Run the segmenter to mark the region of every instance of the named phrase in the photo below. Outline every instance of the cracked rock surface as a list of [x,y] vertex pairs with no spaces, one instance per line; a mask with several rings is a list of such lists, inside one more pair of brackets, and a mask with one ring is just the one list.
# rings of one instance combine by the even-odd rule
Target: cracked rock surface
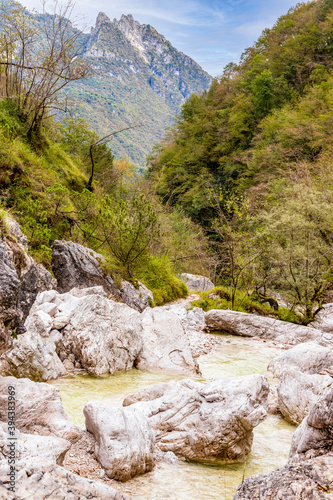
[[155,433],[157,448],[164,452],[170,451],[191,460],[214,460],[218,459],[232,461],[243,460],[251,449],[253,438],[253,429],[267,416],[266,409],[269,387],[266,378],[260,375],[219,379],[205,385],[188,379],[177,382],[163,383],[148,387],[130,396],[124,400],[123,405],[136,408],[149,418]]
[[92,433],[95,439],[95,456],[101,464],[109,477],[117,480],[124,481],[152,470],[155,462],[154,454],[155,448],[155,439],[151,423],[148,418],[139,411],[129,408],[117,408],[99,401],[91,401],[83,409],[85,417],[87,430]]

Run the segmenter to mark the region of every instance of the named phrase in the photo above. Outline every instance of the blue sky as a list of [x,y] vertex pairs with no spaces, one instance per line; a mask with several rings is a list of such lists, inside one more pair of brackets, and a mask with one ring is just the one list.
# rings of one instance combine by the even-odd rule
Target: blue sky
[[[191,57],[196,61],[209,73],[214,76],[220,75],[225,65],[229,62],[237,62],[244,49],[252,45],[264,28],[273,26],[279,16],[283,15],[296,3],[289,0],[174,0],[167,1],[155,0],[110,0],[106,2],[102,0],[76,0],[75,13],[83,19],[86,26],[94,25],[97,14],[101,11],[111,18],[119,19],[122,14],[130,14],[142,24],[150,24],[168,39],[175,47]],[[35,8],[40,11],[42,6],[40,0],[21,0],[22,5],[30,9]],[[49,9],[52,10],[52,2]]]

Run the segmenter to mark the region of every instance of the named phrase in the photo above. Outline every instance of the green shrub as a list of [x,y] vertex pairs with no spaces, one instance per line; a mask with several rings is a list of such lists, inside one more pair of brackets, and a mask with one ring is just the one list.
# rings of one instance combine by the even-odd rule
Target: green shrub
[[7,235],[8,234],[7,219],[7,213],[1,206],[0,208],[0,235],[3,236]]
[[137,273],[137,278],[149,288],[154,293],[154,302],[156,306],[162,305],[166,303],[177,299],[186,297],[188,294],[187,286],[173,273],[170,263],[166,257],[152,257],[144,268]]
[[[287,308],[281,308],[275,309],[269,305],[263,304],[253,298],[253,295],[243,291],[236,291],[234,310],[241,312],[258,314],[257,315],[273,317],[285,321],[300,324],[301,322],[301,316]],[[206,312],[213,309],[232,309],[231,304],[231,290],[226,287],[215,287],[214,289],[200,293],[200,299],[192,302],[192,305],[202,308]]]

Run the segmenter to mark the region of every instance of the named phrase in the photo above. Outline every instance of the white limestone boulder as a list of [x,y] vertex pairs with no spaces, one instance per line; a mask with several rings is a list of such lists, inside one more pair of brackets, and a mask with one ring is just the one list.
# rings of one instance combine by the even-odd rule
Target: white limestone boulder
[[69,324],[62,330],[62,338],[59,349],[64,357],[74,353],[75,358],[88,373],[99,376],[105,374],[132,368],[142,347],[141,328],[141,318],[139,313],[125,304],[115,302],[99,295],[89,295],[79,302],[72,315]]
[[4,500],[80,500],[88,499],[93,500],[129,500],[128,498],[109,486],[98,481],[90,480],[72,473],[60,466],[50,461],[41,461],[34,459],[21,460],[16,462],[17,473],[15,482],[16,484],[15,493],[10,493],[3,482],[8,481],[8,463],[4,460],[0,462],[0,497]]
[[37,460],[46,460],[51,461],[59,465],[62,465],[65,456],[71,445],[70,441],[54,436],[42,436],[30,434],[24,434],[17,430],[15,432],[15,441],[8,439],[8,433],[7,424],[2,423],[0,426],[0,452],[3,458],[10,459],[13,457],[18,460],[29,458],[34,458]]
[[148,418],[141,413],[130,408],[116,408],[99,401],[92,401],[85,405],[83,412],[85,416],[87,430],[92,433],[96,441],[95,450],[95,455],[109,477],[117,480],[124,481],[152,470],[154,463],[155,439],[151,424]]
[[185,330],[191,330],[200,331],[204,329],[205,325],[205,314],[202,308],[195,307],[192,309],[187,310],[184,306],[177,304],[169,304],[159,308],[176,314],[179,318]]
[[327,375],[309,374],[300,372],[296,370],[291,370],[283,373],[279,381],[277,390],[278,394],[278,400],[279,410],[286,419],[293,424],[299,425],[306,416],[313,405],[333,382],[333,379]]
[[[27,377],[37,381],[42,380],[44,381],[57,378],[67,373],[57,354],[56,349],[57,343],[60,338],[59,333],[55,330],[51,331],[53,322],[52,316],[45,311],[47,304],[42,304],[41,310],[37,309],[29,315],[25,323],[26,328],[26,332],[13,340],[12,347],[1,356],[0,361],[0,373],[3,375],[12,375],[19,378]],[[54,313],[54,306],[51,312]]]
[[333,377],[333,349],[319,345],[315,342],[307,342],[298,345],[276,357],[269,363],[268,368],[275,378],[280,378],[285,371],[295,370],[304,373],[326,375]]
[[183,273],[180,277],[182,281],[186,284],[189,290],[194,291],[207,291],[211,289],[215,286],[213,282],[208,278],[204,276],[185,273]]
[[260,375],[219,379],[206,385],[186,379],[181,381],[155,385],[144,389],[124,400],[123,405],[133,407],[144,413],[150,420],[155,433],[157,448],[164,452],[171,451],[177,455],[192,460],[211,460],[236,461],[243,460],[251,449],[253,438],[253,430],[267,415],[266,410],[269,387],[266,378]]
[[[294,433],[289,458],[289,460],[296,463],[305,461],[322,455],[333,454],[333,386],[330,386],[311,408],[308,415]],[[333,467],[332,469],[332,482],[333,480]]]
[[333,345],[333,334],[323,332],[317,329],[290,323],[271,318],[230,310],[210,310],[205,315],[206,329],[210,331],[220,331],[242,336],[251,337],[256,337],[273,340],[281,344],[288,345],[295,345],[313,340],[322,345],[327,346]]
[[70,421],[62,404],[61,398],[58,389],[49,384],[34,382],[28,379],[17,379],[14,377],[0,377],[0,421],[4,422],[8,422],[8,388],[14,388],[16,405],[16,426],[19,431],[29,434],[48,435],[60,437],[69,441],[74,442],[78,439],[81,434],[81,430]]
[[141,317],[139,313],[125,304],[107,299],[104,289],[98,286],[87,289],[74,289],[62,295],[54,291],[49,291],[39,295],[26,321],[26,332],[13,342],[13,347],[3,354],[0,359],[0,372],[4,375],[12,375],[20,378],[27,377],[36,381],[54,379],[67,374],[67,370],[79,366],[94,375],[99,375],[132,368],[142,346],[141,333]]
[[162,370],[181,373],[200,373],[198,365],[194,359],[184,329],[178,316],[161,308],[148,309],[144,311],[141,316],[142,334],[142,347],[138,355],[136,365],[138,369],[155,370]]

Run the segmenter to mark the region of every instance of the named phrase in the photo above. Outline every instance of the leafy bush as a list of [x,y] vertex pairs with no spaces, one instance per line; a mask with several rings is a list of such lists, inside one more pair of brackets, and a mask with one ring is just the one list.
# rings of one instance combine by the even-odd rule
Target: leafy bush
[[152,257],[144,268],[139,271],[137,275],[138,279],[141,281],[153,292],[155,305],[158,306],[177,299],[186,297],[188,294],[188,288],[173,272],[170,263],[166,257]]
[[134,270],[141,264],[146,262],[149,257],[149,250],[152,244],[160,235],[160,227],[156,213],[144,195],[140,194],[133,200],[127,203],[121,199],[118,203],[113,199],[108,196],[103,197],[100,207],[100,213],[102,229],[106,244],[109,250],[117,260],[123,267],[126,277],[132,278]]
[[[239,291],[236,291],[234,310],[239,312],[252,313],[263,316],[274,317],[281,320],[299,324],[301,323],[301,316],[287,308],[279,308],[276,310],[273,308],[256,300],[246,292]],[[225,287],[215,287],[215,288],[206,292],[202,292],[200,295],[200,299],[192,302],[192,305],[201,308],[206,312],[213,309],[232,309],[232,301],[231,303],[232,289]]]

